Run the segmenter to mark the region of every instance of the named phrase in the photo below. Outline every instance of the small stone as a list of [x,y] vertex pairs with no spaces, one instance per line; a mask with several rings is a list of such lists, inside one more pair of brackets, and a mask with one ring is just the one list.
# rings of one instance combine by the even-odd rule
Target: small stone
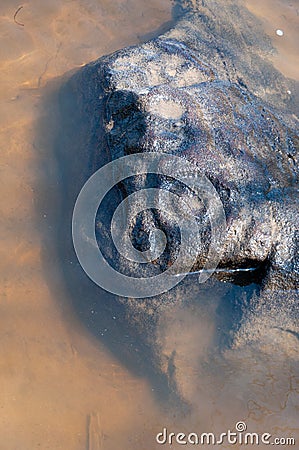
[[278,36],[283,36],[284,34],[283,30],[278,29],[277,28],[276,33]]

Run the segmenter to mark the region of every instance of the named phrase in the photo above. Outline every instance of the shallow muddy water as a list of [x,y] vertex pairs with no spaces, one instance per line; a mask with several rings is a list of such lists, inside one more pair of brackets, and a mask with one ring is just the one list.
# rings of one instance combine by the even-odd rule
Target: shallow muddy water
[[[168,404],[161,386],[146,364],[147,350],[139,346],[136,336],[122,325],[117,310],[109,306],[111,299],[102,292],[102,303],[96,301],[98,293],[84,275],[71,268],[77,264],[72,252],[63,251],[70,218],[61,211],[64,169],[52,148],[58,121],[51,101],[61,82],[59,77],[101,56],[123,47],[141,42],[167,29],[173,21],[173,2],[165,0],[115,0],[29,1],[19,4],[10,0],[2,0],[0,7],[0,58],[1,76],[0,93],[1,246],[0,387],[0,450],[33,450],[37,449],[66,450],[148,450],[161,448],[155,441],[155,435],[165,427],[174,432],[224,432],[242,419],[253,432],[268,432],[276,436],[298,436],[298,364],[291,352],[294,336],[290,336],[284,355],[258,354],[243,347],[225,351],[225,356],[211,355],[213,345],[218,345],[217,329],[230,323],[235,313],[237,299],[249,297],[258,288],[254,285],[243,288],[219,282],[190,291],[190,298],[180,299],[165,315],[164,335],[160,337],[165,349],[171,349],[174,343],[181,352],[178,369],[182,372],[184,394],[195,406],[190,412],[181,405]],[[245,3],[261,20],[277,51],[273,56],[273,64],[288,77],[299,79],[298,67],[299,1],[249,0]],[[77,282],[70,286],[71,277],[77,277]],[[283,37],[276,34],[277,28],[283,30]],[[200,299],[200,306],[193,300]],[[182,448],[177,444],[171,448]]]

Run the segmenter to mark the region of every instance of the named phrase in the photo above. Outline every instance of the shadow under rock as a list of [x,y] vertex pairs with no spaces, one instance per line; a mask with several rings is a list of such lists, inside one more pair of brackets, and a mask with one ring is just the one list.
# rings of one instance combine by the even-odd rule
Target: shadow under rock
[[[184,298],[185,308],[210,309],[216,323],[215,346],[219,348],[230,344],[231,331],[239,325],[242,315],[242,292],[246,292],[246,302],[250,298],[253,292],[259,289],[258,285],[252,284],[246,289],[212,279],[205,287],[199,287],[191,275],[169,293],[154,302],[150,299],[144,299],[138,304],[140,308],[138,319],[134,320],[136,302],[131,304],[124,299],[119,299],[92,283],[79,264],[73,246],[71,230],[72,215],[75,201],[83,185],[96,169],[106,164],[110,159],[106,141],[104,137],[105,131],[99,120],[101,109],[100,100],[103,95],[102,87],[93,70],[89,65],[84,72],[84,77],[88,78],[88,83],[75,84],[70,73],[61,79],[49,84],[45,89],[43,99],[43,112],[37,127],[36,146],[43,149],[44,154],[40,159],[40,171],[47,176],[41,178],[37,186],[36,211],[43,238],[43,263],[49,286],[56,298],[67,302],[77,316],[94,336],[99,339],[116,358],[135,375],[147,378],[153,387],[153,392],[162,404],[169,401],[183,407],[183,402],[174,385],[170,381],[172,362],[170,357],[168,364],[167,374],[159,370],[161,364],[158,345],[155,336],[161,310],[177,301],[178,298]],[[115,188],[107,208],[115,209],[115,205],[121,201],[121,193]],[[50,275],[54,261],[59,282],[54,284]],[[47,226],[40,218],[47,215]]]
[[[44,95],[43,113],[39,122],[36,144],[46,154],[40,159],[41,171],[46,177],[41,177],[37,190],[36,207],[43,238],[42,247],[44,272],[48,278],[48,284],[58,302],[65,303],[66,312],[71,308],[93,336],[99,339],[114,356],[136,376],[147,378],[153,389],[153,393],[161,403],[170,402],[182,408],[183,402],[169,378],[169,373],[163,374],[159,369],[161,364],[158,345],[155,339],[160,313],[168,305],[173,305],[179,297],[185,304],[184,308],[195,308],[200,312],[201,308],[207,313],[211,307],[211,320],[214,313],[219,331],[214,344],[221,347],[229,345],[231,330],[236,327],[240,319],[242,308],[239,301],[239,287],[213,280],[205,287],[199,287],[194,276],[188,277],[167,295],[154,302],[150,299],[142,299],[139,304],[138,318],[134,321],[134,304],[130,304],[124,299],[120,299],[97,286],[90,280],[81,267],[77,259],[72,242],[71,225],[73,209],[77,196],[84,183],[94,171],[94,164],[100,166],[107,162],[102,151],[98,162],[90,161],[90,146],[98,146],[102,139],[90,130],[90,110],[85,110],[86,116],[77,107],[77,100],[68,83],[61,80],[48,86]],[[53,283],[53,269],[58,277],[58,283]],[[248,292],[257,289],[257,285],[251,285]],[[43,216],[47,217],[47,225],[42,221]],[[48,169],[52,161],[54,169]],[[115,203],[111,202],[111,207],[115,208]],[[49,185],[48,178],[52,180]]]

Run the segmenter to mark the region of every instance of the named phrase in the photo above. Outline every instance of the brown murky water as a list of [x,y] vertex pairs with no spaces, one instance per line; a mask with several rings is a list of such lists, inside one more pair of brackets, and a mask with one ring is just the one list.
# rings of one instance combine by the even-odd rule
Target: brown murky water
[[[207,377],[202,379],[195,389],[192,379],[199,373],[188,373],[186,390],[189,397],[196,397],[201,407],[193,416],[181,421],[165,410],[155,397],[150,382],[126,368],[108,349],[106,345],[92,335],[74,313],[64,284],[61,263],[52,248],[56,244],[50,241],[63,220],[57,213],[54,191],[58,181],[57,161],[49,151],[46,138],[43,146],[37,138],[37,128],[45,110],[42,101],[46,84],[68,71],[110,52],[145,39],[171,21],[172,2],[165,0],[116,0],[28,1],[22,5],[10,0],[2,0],[0,7],[1,67],[0,103],[1,151],[0,159],[1,181],[1,290],[0,343],[1,359],[0,382],[0,450],[33,450],[37,449],[66,450],[148,450],[159,448],[155,442],[155,434],[165,425],[172,427],[182,424],[183,429],[209,431],[214,423],[233,427],[236,421],[249,418],[267,428],[275,429],[277,434],[291,430],[295,434],[295,421],[298,405],[295,400],[297,376],[284,360],[285,370],[266,364],[266,375],[257,363],[255,380],[248,381],[245,374],[235,381],[226,367],[226,387],[216,401],[215,394],[225,383],[215,375],[213,382]],[[247,0],[246,5],[261,18],[277,49],[277,54],[273,56],[274,64],[288,77],[299,78],[297,49],[299,4],[295,1]],[[196,355],[203,353],[215,325],[207,316],[199,328],[197,319],[178,308],[169,313],[177,317],[182,328],[178,345],[186,346],[186,342],[193,342],[181,366],[188,369],[197,344]],[[231,355],[231,368],[238,367],[251,355]],[[248,390],[252,387],[255,393],[247,396],[247,410],[240,393]],[[39,188],[47,193],[47,205],[41,205]],[[176,338],[170,331],[164,334],[169,341]],[[276,36],[275,29],[283,29],[284,37]],[[264,383],[268,375],[273,391]],[[265,408],[266,397],[272,398]]]

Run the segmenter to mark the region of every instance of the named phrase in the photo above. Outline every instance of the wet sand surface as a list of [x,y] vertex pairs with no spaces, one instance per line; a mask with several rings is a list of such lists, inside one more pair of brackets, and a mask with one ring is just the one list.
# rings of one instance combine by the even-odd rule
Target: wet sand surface
[[[263,430],[282,435],[295,435],[298,415],[298,372],[288,359],[266,361],[247,353],[228,353],[221,377],[211,369],[194,369],[193,357],[205,356],[215,325],[213,320],[215,297],[205,317],[196,317],[179,306],[170,311],[164,339],[175,340],[180,336],[178,344],[188,349],[181,368],[187,372],[186,383],[187,397],[198,399],[198,410],[189,416],[180,417],[175,410],[169,411],[158,401],[149,380],[126,367],[108,348],[105,343],[93,335],[73,310],[69,292],[65,288],[62,266],[73,261],[60,261],[55,236],[64,219],[58,212],[56,195],[59,178],[58,161],[50,150],[49,135],[40,140],[38,127],[46,109],[44,100],[46,85],[66,72],[122,47],[137,43],[165,28],[172,19],[172,2],[164,0],[111,1],[28,1],[22,5],[4,0],[0,4],[1,40],[0,52],[1,82],[0,86],[1,172],[1,255],[0,259],[1,293],[0,338],[1,363],[0,378],[0,450],[60,449],[65,450],[143,450],[160,448],[155,442],[155,434],[165,426],[183,431],[211,431],[214,426],[225,431],[239,420],[250,419],[256,428],[251,431]],[[298,79],[298,1],[265,1],[247,0],[246,5],[260,17],[278,52],[273,57],[274,64],[287,76]],[[239,369],[255,362],[255,375],[252,379]],[[280,37],[275,34],[276,29],[282,29],[285,35]],[[19,10],[14,22],[14,15],[20,5],[24,7]]]
[[[297,47],[299,28],[299,1],[293,1],[264,0],[263,2],[256,0],[247,0],[245,3],[248,9],[256,15],[262,21],[265,31],[270,37],[277,51],[273,58],[273,62],[276,68],[282,72],[285,76],[299,80],[299,56]],[[283,31],[283,36],[279,36],[276,32],[278,30]]]

